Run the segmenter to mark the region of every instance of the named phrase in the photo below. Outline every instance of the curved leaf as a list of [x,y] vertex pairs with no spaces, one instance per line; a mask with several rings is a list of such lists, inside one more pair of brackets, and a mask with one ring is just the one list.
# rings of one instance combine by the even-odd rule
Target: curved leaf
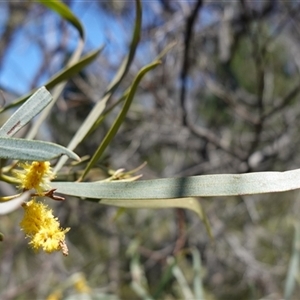
[[45,87],[41,87],[10,117],[0,129],[0,136],[4,137],[7,136],[13,136],[17,132],[42,110],[51,102],[52,98],[51,94],[47,91]]
[[136,49],[138,45],[140,38],[142,22],[142,9],[141,2],[140,0],[136,0],[136,11],[135,24],[132,38],[128,55],[125,58],[121,64],[119,69],[115,76],[110,84],[107,89],[107,93],[111,92],[112,91],[117,88],[119,84],[126,74],[132,62],[135,55]]
[[57,13],[67,21],[73,25],[78,31],[80,35],[81,38],[84,39],[84,29],[80,21],[79,20],[65,4],[57,0],[37,0],[41,3],[50,9],[56,12]]
[[137,89],[138,85],[145,74],[155,67],[161,63],[157,61],[148,65],[141,69],[134,80],[128,95],[124,103],[123,107],[113,124],[104,138],[98,148],[89,162],[81,177],[81,181],[91,168],[96,164],[108,145],[116,134],[123,122],[129,109],[132,102]]
[[0,157],[7,159],[13,159],[33,161],[34,160],[39,161],[43,161],[50,160],[58,156],[62,155],[66,155],[71,158],[76,160],[80,160],[78,156],[73,152],[59,145],[47,142],[39,141],[35,141],[23,139],[0,137]]
[[26,201],[28,201],[31,196],[29,191],[26,191],[19,196],[9,201],[0,203],[0,215],[5,215],[14,211],[20,208],[21,204],[25,202]]
[[79,72],[96,59],[103,49],[103,47],[100,47],[99,49],[92,51],[86,55],[82,57],[79,61],[72,65],[62,70],[50,79],[45,85],[48,89],[50,89],[59,83],[67,80]]
[[90,183],[86,182],[53,182],[52,186],[58,189],[58,192],[79,197],[99,199],[105,198],[110,199],[162,199],[192,197],[205,197],[245,195],[277,192],[281,192],[298,189],[300,188],[300,169],[283,172],[263,172],[239,174],[228,174],[206,175],[178,178],[169,178],[128,182],[115,181],[111,182],[94,182]]
[[[136,50],[139,42],[141,29],[142,19],[142,9],[140,0],[136,0],[136,13],[135,24],[132,38],[130,46],[128,55],[124,59],[119,68],[116,74],[112,80],[104,94],[103,98],[96,104],[72,139],[68,145],[68,149],[74,150],[81,141],[86,137],[90,130],[98,120],[98,119],[103,112],[106,106],[107,101],[110,99],[113,93],[117,88],[129,69],[135,55]],[[59,161],[54,170],[55,172],[59,171],[66,161],[66,157],[62,157]]]
[[[45,85],[46,88],[49,89],[53,88],[57,84],[67,80],[73,76],[75,74],[76,74],[89,64],[100,54],[103,49],[103,47],[100,48],[89,53],[83,57],[77,62],[75,63],[70,66],[63,69],[52,77]],[[32,94],[33,90],[26,95],[21,97],[14,102],[1,109],[0,112],[2,112],[11,108],[19,105],[26,101]]]
[[144,200],[134,199],[136,200],[128,199],[105,199],[99,200],[100,204],[108,205],[117,207],[128,208],[148,208],[152,209],[171,208],[179,208],[188,209],[194,211],[203,222],[210,237],[212,237],[212,233],[210,225],[208,219],[206,215],[203,211],[202,207],[199,201],[196,198],[191,197],[187,198],[167,199],[152,199]]

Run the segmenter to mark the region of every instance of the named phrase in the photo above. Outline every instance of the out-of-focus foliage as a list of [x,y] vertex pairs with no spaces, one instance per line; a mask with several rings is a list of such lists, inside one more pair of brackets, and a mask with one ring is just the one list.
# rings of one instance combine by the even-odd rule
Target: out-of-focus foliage
[[[88,174],[87,180],[93,181],[105,178],[121,167],[131,171],[147,160],[147,166],[142,169],[143,179],[207,174],[267,171],[282,171],[299,168],[300,125],[299,84],[300,59],[299,28],[300,7],[296,1],[142,1],[143,23],[140,43],[129,71],[117,90],[107,103],[107,112],[120,99],[141,67],[153,61],[167,46],[176,43],[163,58],[161,66],[150,72],[142,81],[125,121],[99,162]],[[68,235],[69,257],[64,259],[61,255],[31,254],[17,224],[21,219],[21,210],[1,217],[1,229],[6,238],[1,244],[0,281],[1,299],[44,299],[61,295],[62,299],[74,299],[80,293],[92,295],[98,299],[186,299],[203,295],[205,299],[296,299],[300,291],[299,282],[292,280],[299,277],[297,243],[298,239],[299,191],[280,194],[201,199],[201,203],[209,220],[214,240],[210,239],[204,226],[193,213],[170,209],[160,210],[119,210],[70,197],[64,203],[52,204],[64,227],[72,227]],[[70,0],[64,2],[82,19],[87,5],[93,5],[90,19],[96,18],[101,25],[95,35],[87,35],[86,52],[92,50],[91,40],[104,35],[107,44],[96,62],[69,80],[44,126],[38,132],[39,138],[67,146],[89,113],[102,97],[127,52],[134,25],[135,7],[132,1],[98,1],[88,4]],[[5,63],[17,42],[38,47],[38,66],[25,77],[28,91],[41,85],[64,67],[74,49],[74,40],[78,35],[71,26],[40,4],[7,2],[1,3],[0,8],[9,16],[1,20],[0,70],[5,68]],[[80,155],[93,155],[121,108],[116,106],[75,150]],[[65,166],[58,175],[57,180],[76,180],[88,162],[83,160],[81,165]],[[7,105],[18,92],[3,88]],[[1,194],[11,194],[10,187],[1,183]],[[17,75],[18,66],[10,65]]]

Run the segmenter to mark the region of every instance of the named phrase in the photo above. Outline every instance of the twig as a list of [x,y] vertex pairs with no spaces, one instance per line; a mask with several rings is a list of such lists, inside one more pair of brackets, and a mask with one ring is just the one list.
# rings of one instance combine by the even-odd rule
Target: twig
[[202,0],[198,0],[195,6],[190,15],[189,15],[187,19],[185,33],[184,46],[184,53],[183,60],[180,77],[181,81],[180,106],[181,104],[182,114],[182,121],[184,126],[187,126],[187,114],[185,106],[186,94],[186,85],[187,77],[189,69],[189,54],[190,44],[192,39],[193,27],[195,23],[198,13],[202,5]]

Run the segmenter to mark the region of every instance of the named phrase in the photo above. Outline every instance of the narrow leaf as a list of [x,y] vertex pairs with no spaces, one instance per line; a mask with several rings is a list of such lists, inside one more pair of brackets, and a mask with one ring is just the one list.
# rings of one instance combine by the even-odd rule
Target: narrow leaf
[[167,259],[167,263],[173,265],[172,272],[174,276],[177,280],[179,284],[180,288],[180,290],[182,293],[184,297],[184,299],[195,299],[195,297],[192,292],[184,275],[182,271],[179,267],[174,257],[170,257]]
[[202,207],[199,201],[195,198],[190,197],[190,198],[165,199],[146,199],[142,200],[134,199],[136,200],[128,199],[103,199],[98,202],[101,204],[108,205],[117,207],[128,208],[137,208],[135,209],[142,208],[152,209],[173,208],[179,208],[188,209],[195,212],[202,221],[203,222],[210,237],[213,238],[211,228],[208,219],[206,215],[203,211]]
[[200,253],[198,249],[196,248],[192,248],[191,253],[192,251],[193,263],[193,271],[194,269],[193,283],[195,299],[205,299],[201,273],[202,269],[202,265]]
[[[58,73],[51,78],[45,85],[46,88],[49,89],[53,88],[56,85],[62,82],[67,80],[76,74],[89,64],[96,59],[96,58],[101,52],[103,48],[103,47],[89,53],[85,56],[81,58],[78,62],[73,64],[70,66],[63,69]],[[33,90],[26,95],[21,97],[14,102],[10,104],[3,108],[0,112],[2,112],[11,108],[19,105],[26,101],[32,94]]]
[[155,67],[161,63],[159,61],[155,61],[141,69],[134,80],[128,95],[125,101],[122,109],[111,127],[91,159],[83,173],[81,179],[82,180],[92,167],[96,164],[103,153],[109,144],[116,134],[123,122],[129,109],[132,102],[137,89],[138,85],[145,74]]
[[12,136],[30,121],[34,117],[41,111],[51,102],[52,98],[51,94],[47,91],[45,87],[42,87],[36,91],[6,122],[0,129],[0,137]]
[[57,13],[67,21],[73,25],[78,31],[80,35],[81,38],[84,39],[84,29],[80,21],[79,20],[65,4],[57,0],[37,0],[41,3],[50,9],[56,12]]
[[128,54],[125,58],[121,64],[119,69],[109,86],[108,88],[108,92],[110,92],[116,89],[121,81],[123,79],[127,72],[132,62],[135,55],[136,49],[138,45],[140,39],[142,20],[142,9],[141,2],[140,0],[136,0],[136,13],[135,24],[133,32],[133,34]]
[[166,288],[173,279],[172,270],[175,264],[175,261],[174,261],[170,263],[172,264],[168,264],[164,267],[166,268],[164,271],[162,276],[160,280],[157,288],[153,295],[153,298],[157,300],[162,299],[162,295]]
[[103,46],[98,49],[90,52],[86,55],[82,57],[79,61],[66,68],[62,70],[50,79],[45,85],[48,89],[50,89],[55,86],[59,83],[67,80],[78,73],[96,59],[103,49]]
[[[68,149],[74,150],[77,146],[86,136],[97,121],[100,116],[103,112],[105,108],[107,103],[125,76],[133,60],[139,40],[140,36],[142,19],[142,13],[141,2],[138,0],[136,0],[136,16],[134,29],[129,51],[128,55],[125,58],[121,64],[116,74],[109,85],[102,99],[96,104],[74,136],[68,145]],[[59,171],[66,161],[66,157],[62,157],[57,164],[55,168],[55,172]]]
[[28,191],[21,194],[21,195],[11,200],[6,202],[0,203],[0,215],[5,215],[14,211],[20,208],[21,204],[29,200],[30,196],[30,192]]
[[39,161],[43,161],[50,160],[61,155],[66,155],[72,159],[79,160],[79,157],[73,152],[59,145],[47,142],[12,138],[0,137],[0,158],[11,159],[25,160],[32,161],[34,160]]
[[281,192],[298,189],[300,188],[300,169],[282,172],[263,172],[239,174],[226,174],[206,175],[177,178],[169,178],[150,180],[144,180],[129,182],[120,182],[122,181],[85,183],[75,182],[53,182],[53,187],[57,188],[61,193],[80,197],[98,199],[162,199],[192,197],[236,196],[241,195]]
[[300,254],[300,225],[298,222],[295,227],[294,244],[290,262],[289,265],[288,272],[285,284],[284,297],[287,300],[292,299],[292,296],[295,289],[296,283],[296,279],[299,274]]

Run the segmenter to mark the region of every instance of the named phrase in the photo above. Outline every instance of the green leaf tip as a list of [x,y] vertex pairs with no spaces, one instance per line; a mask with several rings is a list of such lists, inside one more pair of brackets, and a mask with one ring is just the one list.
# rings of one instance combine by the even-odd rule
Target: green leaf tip
[[43,161],[50,160],[57,157],[62,155],[66,155],[70,158],[78,161],[81,159],[75,153],[68,149],[62,146],[52,143],[41,141],[21,139],[14,138],[0,137],[0,157],[7,159],[14,159],[32,161]]
[[10,117],[0,129],[0,136],[5,137],[12,136],[16,133],[30,121],[34,117],[44,109],[52,100],[52,96],[45,87],[41,87]]
[[55,12],[71,24],[77,29],[80,36],[84,41],[85,36],[84,29],[82,24],[78,18],[72,12],[67,5],[60,1],[54,0],[39,0],[37,1],[47,7]]

